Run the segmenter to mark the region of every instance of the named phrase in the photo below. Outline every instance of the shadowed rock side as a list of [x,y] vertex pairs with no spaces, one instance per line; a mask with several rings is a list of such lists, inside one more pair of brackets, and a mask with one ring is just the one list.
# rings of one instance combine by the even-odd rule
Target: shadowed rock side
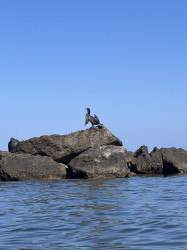
[[19,141],[19,140],[16,139],[12,137],[9,142],[8,145],[8,150],[10,151],[14,150],[12,149],[15,148]]
[[183,173],[187,173],[187,151],[183,150],[184,149],[168,148],[163,148],[159,149],[155,147],[151,153],[149,154],[146,146],[141,146],[128,160],[128,164],[130,171],[136,173],[136,174],[157,175],[163,174],[165,175],[170,174]]
[[94,127],[82,131],[78,131],[67,135],[56,135],[36,137],[25,141],[21,141],[9,152],[16,153],[28,153],[33,155],[37,155],[48,156],[54,159],[55,161],[67,164],[70,161],[76,156],[89,148],[97,146],[106,145],[112,145],[121,146],[122,142],[109,131],[106,127],[102,126]]
[[0,151],[0,181],[15,181],[30,180],[53,179],[62,179],[66,178],[66,168],[67,168],[64,164],[58,163],[57,163],[48,157],[36,156],[35,156],[28,154],[14,154],[7,152]]
[[172,173],[187,173],[187,151],[181,148],[177,149],[173,147],[174,148],[161,148],[160,151],[163,161],[163,174]]
[[103,145],[105,146],[102,146],[91,148],[82,153],[76,157],[68,163],[69,169],[68,178],[118,178],[127,177],[130,172],[130,171],[127,166],[126,161],[126,150],[124,147],[111,145],[107,146]]
[[131,171],[136,173],[139,174],[162,174],[163,170],[163,165],[161,156],[160,152],[155,149],[149,155],[148,150],[149,149],[145,146],[142,146],[135,152],[132,158],[128,164],[129,167]]

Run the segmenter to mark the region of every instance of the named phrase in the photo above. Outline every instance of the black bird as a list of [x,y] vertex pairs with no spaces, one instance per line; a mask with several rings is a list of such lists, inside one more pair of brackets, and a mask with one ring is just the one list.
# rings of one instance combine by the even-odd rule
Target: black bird
[[88,124],[89,121],[92,125],[92,126],[96,125],[100,125],[100,122],[98,117],[94,114],[94,117],[90,115],[90,110],[91,109],[87,108],[86,107],[87,113],[85,117],[85,127],[87,123]]

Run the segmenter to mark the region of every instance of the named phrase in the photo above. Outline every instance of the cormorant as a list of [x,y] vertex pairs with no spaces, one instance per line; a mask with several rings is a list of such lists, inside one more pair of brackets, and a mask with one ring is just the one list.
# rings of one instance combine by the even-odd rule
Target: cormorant
[[92,125],[92,126],[96,125],[100,125],[100,122],[98,117],[94,114],[94,117],[90,115],[90,110],[91,109],[87,108],[86,107],[87,113],[85,117],[85,127],[87,123],[88,124],[89,121]]

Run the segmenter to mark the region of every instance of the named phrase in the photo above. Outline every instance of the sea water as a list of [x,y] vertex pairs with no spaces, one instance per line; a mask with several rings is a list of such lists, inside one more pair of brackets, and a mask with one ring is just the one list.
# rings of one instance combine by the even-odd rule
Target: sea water
[[180,175],[169,177],[137,177],[121,179],[99,180],[75,180],[43,181],[10,182],[0,183],[0,249],[99,249],[177,249],[187,249],[187,175]]

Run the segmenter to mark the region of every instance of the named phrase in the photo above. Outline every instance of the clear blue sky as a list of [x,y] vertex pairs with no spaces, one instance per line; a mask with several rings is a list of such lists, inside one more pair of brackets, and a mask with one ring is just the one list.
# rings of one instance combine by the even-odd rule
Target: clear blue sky
[[135,151],[142,145],[147,145],[150,151],[155,146],[160,147],[181,147],[187,150],[187,16],[187,0],[49,0],[0,0],[0,98],[1,112],[0,135],[0,150],[7,150],[8,140],[12,137],[22,140],[43,135],[58,134],[65,134],[79,130],[85,129],[84,124],[85,108],[90,107],[92,111],[109,130],[123,141],[124,146],[129,150]]

